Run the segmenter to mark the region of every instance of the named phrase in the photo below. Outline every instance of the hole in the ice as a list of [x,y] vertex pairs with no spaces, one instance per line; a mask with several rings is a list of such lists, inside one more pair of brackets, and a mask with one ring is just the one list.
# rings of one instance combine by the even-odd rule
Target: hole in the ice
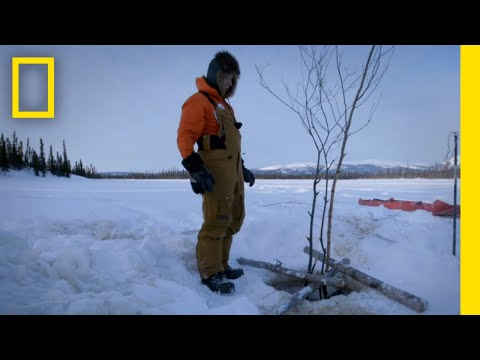
[[[279,274],[270,279],[265,283],[279,291],[284,291],[292,294],[296,293],[304,288],[305,284],[304,280],[299,279],[289,276]],[[335,287],[328,285],[326,288],[327,298],[338,295],[346,295],[351,292],[347,289],[339,289]],[[320,298],[320,292],[321,291],[317,290],[310,294],[306,300],[312,301],[316,301],[321,300],[326,298],[324,297]]]

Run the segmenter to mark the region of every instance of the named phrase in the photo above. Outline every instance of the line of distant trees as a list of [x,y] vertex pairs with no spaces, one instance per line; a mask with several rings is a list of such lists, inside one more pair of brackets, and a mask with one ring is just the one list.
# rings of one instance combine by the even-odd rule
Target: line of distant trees
[[189,179],[190,177],[189,173],[184,170],[181,170],[174,168],[170,169],[156,172],[117,172],[101,173],[99,174],[100,178],[105,179]]
[[[399,167],[380,169],[376,172],[346,171],[339,173],[339,179],[382,179],[405,178],[427,178],[432,179],[449,178],[453,178],[454,175],[452,167],[447,167],[440,165],[435,165],[431,167],[423,169],[414,169]],[[256,178],[263,179],[313,179],[316,177],[312,174],[284,174],[278,171],[272,171],[270,172],[263,172],[260,174],[255,174]],[[460,170],[458,170],[457,177],[460,178]],[[328,178],[334,178],[331,173]]]
[[[189,173],[182,169],[173,168],[156,172],[135,172],[99,173],[92,164],[85,167],[81,159],[72,166],[66,151],[65,139],[63,142],[63,153],[61,154],[57,151],[55,157],[50,144],[48,158],[45,154],[43,141],[40,137],[40,151],[31,148],[29,138],[27,138],[26,146],[19,140],[14,132],[11,140],[5,137],[3,132],[0,136],[0,172],[6,173],[10,170],[32,169],[36,176],[45,176],[47,172],[60,177],[68,177],[72,174],[88,178],[103,179],[190,179]],[[403,178],[428,178],[432,179],[453,177],[453,167],[442,164],[436,164],[430,167],[421,169],[405,167],[382,168],[375,172],[345,171],[340,173],[339,179],[380,179]],[[314,179],[314,174],[285,174],[280,171],[260,172],[254,172],[257,179]],[[459,168],[456,176],[460,178]]]
[[[371,178],[380,179],[403,178],[426,178],[430,179],[453,178],[454,174],[454,168],[437,164],[431,167],[423,169],[414,169],[398,167],[382,169],[375,173],[370,174],[368,173],[356,173],[346,172],[339,177],[343,179],[355,179],[360,178],[367,179]],[[460,172],[458,169],[457,177],[460,177]]]
[[45,150],[43,141],[40,137],[40,149],[38,151],[31,147],[29,138],[27,138],[26,146],[19,140],[14,131],[12,139],[6,138],[3,133],[0,136],[0,172],[6,173],[11,170],[33,169],[35,176],[45,176],[47,172],[60,177],[70,177],[71,174],[92,178],[98,178],[100,177],[96,170],[92,165],[84,167],[81,159],[72,166],[67,154],[65,140],[63,140],[63,155],[56,151],[56,156],[53,155],[53,149],[50,144],[48,159],[45,154]]
[[[449,178],[453,178],[453,168],[438,164],[431,167],[423,169],[417,169],[398,167],[380,169],[376,172],[372,172],[346,171],[339,174],[339,179],[382,179],[405,178],[428,178],[432,179]],[[117,173],[100,173],[98,177],[106,179],[189,179],[190,177],[187,171],[174,168],[156,172],[139,172]],[[305,179],[309,180],[314,179],[314,175],[308,174],[285,174],[279,171],[272,171],[268,172],[264,171],[258,173],[254,171],[256,179]],[[460,175],[458,170],[457,177]]]

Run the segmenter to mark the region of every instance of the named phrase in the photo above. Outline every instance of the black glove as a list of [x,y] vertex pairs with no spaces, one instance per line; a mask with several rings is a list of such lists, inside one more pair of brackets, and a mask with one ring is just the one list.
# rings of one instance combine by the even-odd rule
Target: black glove
[[242,161],[242,165],[244,181],[247,183],[249,183],[249,187],[251,187],[254,185],[255,181],[255,177],[253,173],[243,165],[243,159]]
[[215,182],[213,177],[203,165],[203,161],[197,153],[192,152],[192,154],[182,160],[182,164],[185,168],[190,174],[192,178],[190,182],[192,189],[196,194],[203,194],[206,192],[211,192],[214,190],[214,186]]
[[215,182],[213,176],[208,172],[206,168],[204,168],[198,172],[191,174],[192,178],[190,182],[192,189],[196,194],[204,194],[204,192],[211,192],[214,190],[214,186]]

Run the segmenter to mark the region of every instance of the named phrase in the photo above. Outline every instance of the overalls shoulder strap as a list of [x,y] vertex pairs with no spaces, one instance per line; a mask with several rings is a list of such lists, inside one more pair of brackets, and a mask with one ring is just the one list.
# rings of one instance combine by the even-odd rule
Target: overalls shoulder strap
[[218,103],[215,102],[206,91],[198,91],[201,93],[208,99],[210,103],[212,103],[215,108],[217,108],[218,104]]
[[[207,92],[203,91],[198,91],[205,96],[214,107],[214,115],[217,122],[219,126],[219,130],[217,135],[213,142],[218,141],[216,142],[221,143],[221,144],[224,149],[225,145],[224,144],[226,135],[223,122],[217,112],[218,110],[218,103],[215,102],[210,96]],[[205,144],[203,144],[202,139],[212,142],[212,141],[211,137],[215,137],[213,135],[211,136],[203,135],[197,141],[198,146],[199,144],[199,149],[210,148],[210,145],[205,146]],[[219,141],[216,140],[218,139]]]
[[[219,104],[215,102],[207,92],[203,91],[198,91],[201,93],[205,96],[214,107],[215,109],[216,110]],[[238,129],[240,129],[241,128],[243,124],[241,122],[237,122],[234,116],[231,113],[234,122],[234,126]],[[221,108],[223,109],[223,105]]]

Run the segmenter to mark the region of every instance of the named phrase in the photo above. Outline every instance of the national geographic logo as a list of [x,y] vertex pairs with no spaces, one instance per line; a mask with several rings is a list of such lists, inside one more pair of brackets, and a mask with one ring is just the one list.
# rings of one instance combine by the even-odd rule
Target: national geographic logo
[[[54,57],[12,57],[12,118],[54,118],[54,97],[55,93],[54,84],[54,77],[55,73],[54,68]],[[20,77],[20,65],[47,65],[47,111],[20,111],[20,92],[21,90],[19,85]]]

